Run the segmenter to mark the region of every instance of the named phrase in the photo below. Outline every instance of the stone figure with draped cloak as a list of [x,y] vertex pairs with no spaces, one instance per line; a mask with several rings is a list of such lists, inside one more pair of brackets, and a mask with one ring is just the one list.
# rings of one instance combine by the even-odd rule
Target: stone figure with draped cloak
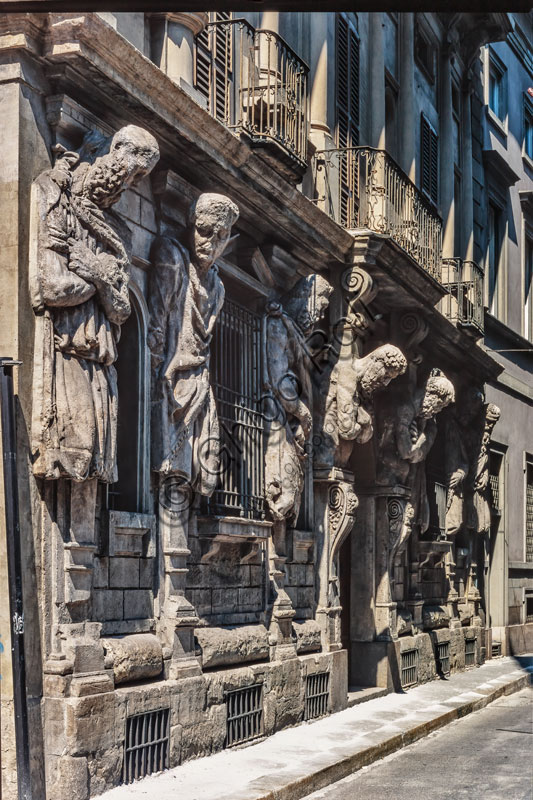
[[109,139],[92,131],[78,152],[70,152],[58,146],[55,166],[39,175],[32,188],[32,252],[30,256],[30,285],[36,321],[33,385],[32,446],[34,475],[46,479],[68,478],[78,482],[94,479],[109,483],[116,482],[117,394],[115,363],[121,325],[130,314],[128,241],[129,229],[110,209],[124,191],[149,173],[159,158],[159,148],[153,136],[139,127],[128,125]]
[[490,507],[489,464],[491,432],[500,416],[500,409],[492,403],[485,404],[482,391],[474,387],[468,387],[461,397],[454,412],[449,415],[446,431],[445,458],[447,477],[447,496],[446,527],[448,535],[454,536],[463,528],[479,533],[489,531],[491,522]]
[[268,506],[274,520],[297,520],[304,479],[304,463],[307,457],[306,446],[310,438],[312,429],[312,389],[310,372],[313,368],[311,348],[308,341],[315,325],[323,316],[328,305],[332,287],[324,277],[315,274],[300,279],[292,290],[279,302],[272,302],[268,305],[264,322],[264,343],[265,389],[269,398],[267,446],[265,457],[265,483]]
[[152,246],[149,297],[150,324],[148,340],[152,358],[152,469],[164,476],[176,476],[193,491],[203,495],[211,495],[217,483],[219,470],[219,429],[214,397],[209,378],[209,350],[215,324],[224,302],[224,288],[215,263],[224,251],[239,213],[237,206],[227,196],[211,193],[201,194],[191,211],[188,248],[170,234],[158,237]]
[[391,558],[403,548],[415,524],[423,534],[429,526],[429,506],[426,487],[425,460],[435,440],[437,432],[436,415],[454,401],[455,396],[453,384],[438,370],[434,370],[423,387],[408,390],[407,395],[393,405],[394,398],[388,398],[389,404],[384,414],[379,445],[379,466],[377,482],[382,485],[406,487],[410,492],[405,507],[402,524],[395,542],[391,542]]

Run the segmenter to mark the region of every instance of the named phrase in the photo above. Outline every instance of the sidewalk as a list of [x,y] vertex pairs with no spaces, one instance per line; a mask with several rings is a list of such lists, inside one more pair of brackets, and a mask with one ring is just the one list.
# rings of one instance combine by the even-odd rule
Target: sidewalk
[[[314,722],[281,731],[263,741],[245,748],[228,750],[189,762],[160,774],[129,785],[116,788],[102,795],[103,800],[126,800],[140,798],[147,800],[275,800],[299,800],[314,791],[330,784],[416,740],[460,717],[482,708],[504,694],[510,694],[528,685],[529,675],[514,658],[501,658],[487,662],[484,666],[454,675],[449,680],[436,680],[400,694],[389,694],[352,707]],[[531,663],[532,659],[520,658],[521,663]]]

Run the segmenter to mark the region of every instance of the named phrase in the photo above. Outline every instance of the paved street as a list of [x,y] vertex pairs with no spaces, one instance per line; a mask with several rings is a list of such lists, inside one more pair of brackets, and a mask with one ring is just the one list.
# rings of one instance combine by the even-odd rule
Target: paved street
[[327,788],[308,795],[307,800],[436,800],[533,800],[533,689],[527,688],[514,695],[503,697],[485,708],[440,730],[392,755],[371,765]]

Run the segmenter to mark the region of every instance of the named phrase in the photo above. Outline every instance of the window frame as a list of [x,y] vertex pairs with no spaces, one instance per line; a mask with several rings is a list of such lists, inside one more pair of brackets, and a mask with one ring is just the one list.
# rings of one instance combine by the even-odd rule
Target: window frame
[[533,485],[533,455],[524,451],[524,495],[523,510],[524,514],[523,533],[524,538],[523,543],[524,551],[523,549],[524,563],[528,563],[533,564],[533,558],[529,562],[527,555],[527,541],[528,537],[527,533],[527,497],[528,475],[528,467],[531,467],[532,481]]
[[523,292],[523,300],[522,304],[523,314],[523,323],[522,327],[523,335],[528,341],[533,342],[533,223],[524,218],[523,243],[523,278],[522,282]]
[[[523,110],[522,133],[522,155],[524,160],[532,170],[533,168],[533,98],[526,92],[524,93]],[[530,151],[528,151],[528,138],[530,138]]]
[[[335,16],[335,126],[335,140],[337,148],[352,147],[358,147],[361,133],[361,105],[360,94],[361,56],[360,37],[356,26],[348,13],[337,12]],[[340,75],[339,62],[339,41],[340,37],[339,28],[341,20],[346,24],[348,35],[353,34],[357,47],[357,107],[355,117],[351,107],[345,108],[347,133],[346,144],[341,143],[339,134],[340,110],[340,102],[339,79]],[[349,100],[351,96],[351,68],[349,65],[346,80],[347,86],[346,93]],[[348,47],[347,63],[351,65],[351,42]],[[355,131],[355,139],[353,135]]]
[[[507,239],[507,211],[506,204],[502,204],[493,194],[489,192],[488,207],[488,233],[484,267],[485,279],[485,304],[490,314],[504,324],[507,319],[507,260],[505,243]],[[490,243],[491,239],[491,208],[495,211],[498,217],[499,256],[497,261],[491,269],[490,255],[491,249]],[[494,272],[494,289],[491,296],[491,276]]]
[[[492,47],[487,46],[487,52],[485,62],[485,101],[488,118],[501,133],[506,136],[508,132],[508,71],[506,66],[502,60],[496,54]],[[497,76],[497,84],[500,88],[500,94],[501,106],[496,111],[491,104],[491,75]]]

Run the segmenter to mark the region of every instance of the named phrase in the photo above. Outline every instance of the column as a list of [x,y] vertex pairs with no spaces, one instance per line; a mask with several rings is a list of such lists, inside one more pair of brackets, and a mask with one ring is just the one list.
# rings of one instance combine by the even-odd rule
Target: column
[[400,14],[400,73],[399,110],[401,115],[400,124],[400,165],[412,181],[415,182],[415,114],[414,91],[414,15],[411,11]]
[[318,150],[331,148],[333,144],[332,134],[328,122],[328,106],[332,98],[328,78],[333,79],[333,71],[328,68],[328,61],[332,61],[334,54],[329,50],[332,40],[328,36],[329,20],[334,18],[330,12],[317,12],[309,15],[311,44],[310,71],[311,90],[310,95],[310,139]]
[[463,250],[461,254],[465,260],[474,260],[474,230],[473,207],[473,183],[472,160],[472,136],[471,113],[471,101],[472,87],[471,80],[467,77],[462,97],[462,125],[463,137],[462,170],[463,181],[462,194],[463,244]]
[[206,26],[209,18],[207,12],[171,12],[153,14],[151,24],[151,57],[166,74],[176,83],[187,91],[192,90],[194,85],[194,39]]
[[381,12],[377,12],[370,15],[370,140],[370,146],[383,150],[385,146],[385,93],[384,70],[383,29]]
[[440,132],[440,196],[443,224],[443,239],[442,258],[451,258],[455,256],[454,227],[454,156],[453,133],[452,96],[451,71],[452,48],[449,42],[443,49],[441,64],[441,95]]

